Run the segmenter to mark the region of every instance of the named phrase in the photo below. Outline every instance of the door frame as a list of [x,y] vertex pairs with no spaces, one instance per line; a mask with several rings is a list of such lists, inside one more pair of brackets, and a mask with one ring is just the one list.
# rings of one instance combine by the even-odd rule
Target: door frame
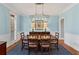
[[59,39],[64,39],[64,37],[61,37],[62,33],[61,32],[61,20],[64,20],[64,17],[60,17],[59,20],[59,31],[60,35],[59,33]]
[[[16,15],[12,10],[9,14],[9,15],[14,15],[14,31],[13,29],[14,33],[14,40],[16,40],[16,29],[17,31],[16,24],[16,19],[17,19]],[[11,34],[11,25],[9,25],[9,26],[10,36]],[[11,16],[10,16],[9,20],[9,24],[11,24],[10,20],[11,22]]]

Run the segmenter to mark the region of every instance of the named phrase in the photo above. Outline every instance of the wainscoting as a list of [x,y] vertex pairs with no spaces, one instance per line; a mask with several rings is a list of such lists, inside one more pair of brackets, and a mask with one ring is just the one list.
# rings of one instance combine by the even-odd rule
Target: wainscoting
[[69,51],[72,55],[79,55],[79,51],[76,50],[70,46],[65,43],[64,44],[64,40],[59,40],[59,44]]
[[15,43],[8,47],[7,48],[7,53],[16,47],[21,41],[20,40],[16,42]]

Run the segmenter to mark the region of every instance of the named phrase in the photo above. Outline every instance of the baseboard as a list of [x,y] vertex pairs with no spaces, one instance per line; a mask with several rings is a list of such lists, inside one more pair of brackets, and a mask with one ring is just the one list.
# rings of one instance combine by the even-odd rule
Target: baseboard
[[64,44],[61,45],[66,49],[73,55],[79,55],[79,51],[76,50],[68,45],[64,43]]
[[79,51],[78,51],[66,44],[65,44],[63,39],[59,40],[59,42],[60,46],[61,45],[66,49],[73,55],[79,55]]
[[20,43],[20,40],[16,42],[10,46],[6,48],[6,52],[8,52],[16,47],[16,45]]

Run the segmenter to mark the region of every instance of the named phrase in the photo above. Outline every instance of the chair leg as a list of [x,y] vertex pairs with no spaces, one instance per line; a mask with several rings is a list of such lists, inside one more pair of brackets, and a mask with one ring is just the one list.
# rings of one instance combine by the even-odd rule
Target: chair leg
[[28,55],[30,55],[30,48],[28,48]]
[[41,54],[43,54],[43,48],[41,46]]
[[50,54],[51,48],[49,48],[49,56],[51,53]]
[[57,42],[57,50],[59,50],[58,43],[58,39]]
[[57,45],[57,50],[59,50],[58,43]]
[[24,46],[22,43],[21,51],[22,49],[23,51]]
[[37,55],[38,49],[38,48],[35,48],[35,52]]
[[58,51],[59,49],[58,44],[56,44],[56,47]]

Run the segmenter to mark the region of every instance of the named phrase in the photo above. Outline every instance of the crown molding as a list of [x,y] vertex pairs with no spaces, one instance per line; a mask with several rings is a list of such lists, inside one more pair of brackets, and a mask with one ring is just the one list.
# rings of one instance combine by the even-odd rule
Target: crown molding
[[61,13],[63,13],[67,11],[78,4],[79,3],[74,3],[72,4],[68,7],[64,9]]
[[2,3],[2,5],[6,7],[10,12],[10,13],[15,14],[20,14],[18,15],[22,14],[20,11],[20,13],[16,11],[19,11],[7,5],[7,3]]
[[10,7],[4,3],[1,4],[4,6],[9,10],[15,13],[17,12],[14,10],[12,10],[14,9]]
[[[7,8],[12,12],[16,14],[16,13],[20,15],[23,15],[22,11],[21,13],[20,11],[18,12],[19,11],[9,6],[5,3],[2,3],[2,5],[3,5]],[[74,3],[72,4],[66,8],[61,12],[57,14],[51,16],[55,16],[56,16],[61,14],[67,11],[73,7],[74,6],[78,4],[79,3]],[[37,3],[40,4],[42,3]],[[26,15],[28,14],[24,14],[25,15]],[[48,15],[50,16],[52,15]]]

